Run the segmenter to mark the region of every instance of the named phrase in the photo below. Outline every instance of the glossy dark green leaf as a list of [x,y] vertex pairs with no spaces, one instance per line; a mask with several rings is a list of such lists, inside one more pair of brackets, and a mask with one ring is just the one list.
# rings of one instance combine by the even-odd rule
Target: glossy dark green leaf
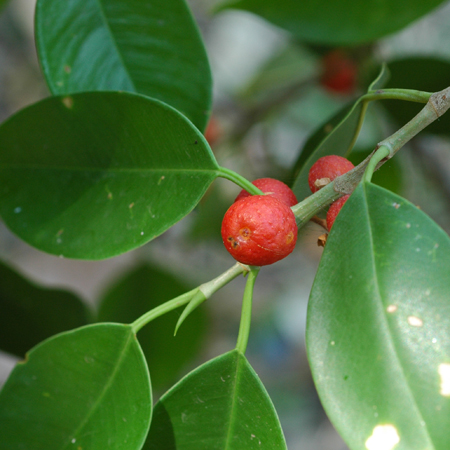
[[368,449],[419,450],[447,450],[450,446],[450,295],[450,239],[428,216],[406,200],[372,184],[363,184],[356,189],[339,214],[329,236],[311,292],[307,323],[307,349],[314,380],[324,407],[336,428],[352,450]]
[[57,333],[85,325],[91,321],[91,315],[87,308],[79,298],[70,292],[56,289],[47,289],[36,285],[27,280],[5,265],[0,263],[0,349],[15,355],[23,357],[26,352],[41,341]]
[[189,374],[163,396],[155,406],[151,428],[144,449],[165,450],[188,450],[211,449],[219,450],[286,449],[286,445],[276,413],[267,392],[245,357],[239,352],[235,350],[218,357],[203,365]]
[[28,243],[46,252],[73,258],[100,259],[117,255],[142,245],[162,233],[192,210],[217,175],[217,163],[207,143],[201,134],[184,116],[164,103],[131,93],[105,92],[93,92],[64,97],[54,97],[46,99],[21,111],[0,126],[0,213],[9,228]]
[[[388,87],[420,90],[428,92],[437,92],[449,86],[450,74],[450,62],[444,60],[422,57],[424,58],[407,58],[390,62],[389,67],[391,73],[391,77],[387,86]],[[389,112],[399,126],[403,126],[423,108],[423,105],[404,101],[387,101],[382,104]],[[450,134],[450,116],[445,114],[426,128],[425,132],[448,135]]]
[[[174,329],[181,311],[175,311],[156,319],[139,331],[138,336],[139,342],[144,353],[152,376],[152,384],[154,389],[168,388],[172,382],[177,381],[180,373],[193,358],[198,354],[206,332],[206,316],[204,308],[199,308],[190,315],[174,337]],[[109,321],[130,323],[151,309],[192,289],[192,286],[187,285],[173,275],[155,266],[144,265],[137,268],[111,287],[101,301],[98,317],[99,321]]]
[[[367,107],[367,102],[361,101],[361,97],[352,105],[346,106],[325,124],[320,127],[308,140],[304,146],[294,167],[294,182],[292,188],[298,200],[302,200],[311,194],[308,183],[308,174],[311,167],[319,158],[329,155],[337,155],[348,157],[357,138],[363,122]],[[369,87],[369,90],[379,89],[385,84],[389,76],[389,72],[385,66],[383,66],[378,76]]]
[[363,2],[359,0],[345,0],[325,2],[318,0],[280,2],[275,0],[233,0],[227,3],[220,9],[231,8],[241,9],[257,14],[276,25],[294,34],[294,36],[303,40],[315,43],[342,45],[358,44],[371,42],[403,28],[413,21],[428,13],[443,2],[443,0],[430,0],[426,2],[422,0],[385,0],[381,2],[377,0],[370,0]]
[[0,450],[50,450],[77,449],[139,450],[146,436],[150,421],[152,400],[149,375],[144,357],[131,327],[117,324],[100,324],[85,327],[55,336],[34,348],[28,355],[26,360],[16,366],[0,393]]
[[206,125],[210,109],[212,85],[210,69],[204,46],[197,27],[184,0],[145,1],[137,0],[74,0],[67,2],[56,0],[38,0],[36,10],[36,42],[41,65],[51,91],[54,95],[65,95],[77,92],[99,90],[117,90],[135,92],[159,99],[173,106],[185,115],[202,131]]

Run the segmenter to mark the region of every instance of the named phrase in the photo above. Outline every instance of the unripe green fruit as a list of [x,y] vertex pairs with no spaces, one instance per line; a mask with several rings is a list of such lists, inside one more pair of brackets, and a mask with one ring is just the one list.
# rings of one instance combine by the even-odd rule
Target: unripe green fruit
[[[284,183],[278,180],[271,178],[263,178],[252,181],[252,184],[258,188],[264,193],[277,199],[283,203],[290,207],[296,205],[298,202],[296,197],[292,190]],[[235,202],[243,198],[249,197],[251,195],[247,191],[243,189],[236,198]]]
[[233,203],[224,216],[221,232],[224,244],[229,253],[239,262],[249,265],[260,266],[272,264],[284,258],[292,252],[296,244],[298,231],[294,214],[290,207],[271,196],[263,195],[259,196],[250,196]]
[[310,189],[314,193],[331,181],[353,169],[354,165],[350,161],[343,157],[336,155],[330,155],[318,159],[313,165],[309,171],[308,182]]
[[344,195],[334,202],[331,205],[327,213],[326,219],[327,227],[328,231],[330,231],[338,214],[343,206],[350,196],[351,195]]

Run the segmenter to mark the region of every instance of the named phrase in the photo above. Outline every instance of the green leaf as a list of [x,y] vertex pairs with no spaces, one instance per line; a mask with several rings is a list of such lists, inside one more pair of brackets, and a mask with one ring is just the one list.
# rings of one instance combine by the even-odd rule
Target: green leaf
[[[174,328],[180,313],[175,311],[158,318],[139,331],[138,338],[148,364],[152,377],[153,389],[159,389],[166,388],[179,377],[181,372],[186,366],[199,352],[206,332],[206,316],[204,308],[198,308],[189,317],[180,329],[176,337],[174,337]],[[156,266],[144,265],[135,269],[111,287],[101,301],[98,317],[99,321],[109,321],[130,323],[151,309],[192,289],[173,275]]]
[[152,400],[149,373],[141,350],[130,326],[115,324],[100,324],[85,327],[58,335],[35,347],[28,355],[27,359],[16,366],[0,393],[0,449],[5,450],[31,449],[36,450],[91,449],[116,449],[139,450],[146,437],[150,421]]
[[111,257],[143,245],[169,228],[192,210],[217,175],[218,166],[207,143],[199,131],[182,115],[164,103],[135,94],[114,92],[91,92],[65,97],[48,98],[19,112],[0,127],[0,178],[0,213],[9,228],[28,243],[46,252],[72,258],[99,259]]
[[[325,124],[320,127],[308,140],[304,146],[294,167],[294,182],[292,188],[298,200],[302,200],[311,194],[308,183],[308,176],[310,168],[319,158],[330,155],[337,155],[348,157],[355,143],[362,125],[367,108],[367,102],[360,98],[352,105],[347,105]],[[381,88],[386,82],[389,76],[389,71],[383,65],[378,76],[369,87],[369,90],[375,90]]]
[[343,0],[325,3],[321,0],[296,1],[256,0],[233,0],[224,4],[219,10],[232,8],[244,10],[257,14],[276,25],[292,33],[295,37],[309,42],[334,45],[351,45],[371,42],[406,27],[410,23],[426,14],[441,4],[445,0],[432,0],[425,2],[421,0],[385,0],[381,2],[377,0],[370,0],[363,2],[359,0]]
[[163,396],[155,406],[151,428],[144,449],[185,450],[211,449],[246,450],[266,448],[273,450],[287,448],[277,416],[268,394],[243,354],[234,350],[204,364],[189,374]]
[[0,349],[15,355],[23,357],[28,350],[43,340],[57,333],[85,325],[91,321],[91,313],[79,298],[70,292],[56,289],[48,289],[35,285],[21,276],[5,265],[0,263]]
[[[406,200],[372,184],[363,184],[356,189],[339,214],[328,239],[311,292],[307,323],[307,349],[314,380],[327,414],[351,449],[446,450],[450,447],[450,342],[449,338],[450,322],[450,239],[430,218]],[[384,444],[376,443],[377,436],[386,438]],[[400,441],[394,448],[397,436]]]
[[[432,58],[419,58],[407,58],[390,62],[389,67],[391,73],[391,77],[387,86],[388,87],[421,90],[427,92],[436,92],[445,88],[449,85],[450,73],[450,62],[443,60]],[[423,105],[401,101],[388,101],[381,103],[389,112],[398,125],[402,126],[414,117],[423,107]],[[436,121],[435,121],[425,129],[425,133],[430,133],[450,135],[450,116],[445,114]]]
[[118,90],[140,93],[166,102],[184,114],[201,130],[205,128],[209,113],[212,93],[211,72],[202,39],[189,9],[184,0],[169,0],[154,2],[135,0],[75,0],[68,2],[49,0],[38,0],[36,10],[36,44],[41,65],[51,92],[56,95],[65,95],[83,91],[102,90]]

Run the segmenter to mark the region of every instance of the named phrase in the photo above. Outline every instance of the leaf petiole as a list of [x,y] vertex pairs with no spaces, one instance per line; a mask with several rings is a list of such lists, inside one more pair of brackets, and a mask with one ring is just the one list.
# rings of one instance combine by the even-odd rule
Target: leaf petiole
[[432,94],[432,93],[421,91],[415,90],[405,89],[391,88],[393,89],[388,89],[370,90],[364,95],[360,98],[364,101],[387,100],[391,99],[396,100],[401,100],[414,102],[421,103],[427,103]]
[[366,182],[370,182],[378,164],[384,159],[388,157],[390,153],[389,149],[386,146],[382,145],[375,152],[371,158],[367,166],[363,176],[362,181]]
[[220,177],[227,179],[233,182],[248,192],[253,195],[262,195],[264,194],[260,189],[255,186],[248,180],[246,178],[230,169],[224,168],[226,167],[219,166],[219,170],[218,173]]
[[260,267],[252,266],[249,273],[244,292],[241,316],[239,331],[237,342],[236,349],[243,354],[245,354],[249,336],[251,320],[252,304],[254,286]]

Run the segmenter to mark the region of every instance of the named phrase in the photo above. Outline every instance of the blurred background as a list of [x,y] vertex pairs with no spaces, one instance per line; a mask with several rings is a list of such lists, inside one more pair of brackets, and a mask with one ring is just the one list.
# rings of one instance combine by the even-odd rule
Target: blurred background
[[[392,73],[388,86],[433,91],[450,86],[450,2],[444,2],[438,9],[404,29],[373,44],[339,49],[302,44],[286,32],[250,13],[230,9],[213,16],[210,0],[189,0],[206,44],[214,78],[214,99],[211,119],[206,135],[220,164],[249,178],[274,177],[289,183],[293,181],[293,167],[311,133],[364,91],[375,76],[381,61],[387,61]],[[220,236],[221,218],[240,190],[233,183],[220,179],[215,182],[195,211],[167,232],[142,248],[109,260],[93,262],[62,259],[38,251],[19,240],[0,222],[0,260],[35,286],[70,291],[87,305],[90,312],[105,320],[131,321],[144,311],[218,275],[234,263],[223,247]],[[304,342],[307,301],[322,251],[316,242],[324,230],[312,223],[303,229],[296,249],[290,257],[274,265],[263,268],[257,281],[254,300],[254,316],[247,356],[269,392],[280,418],[290,450],[345,450],[345,446],[327,419],[320,405],[309,371]],[[157,396],[188,371],[203,362],[233,348],[237,337],[244,280],[239,278],[213,296],[197,313],[186,321],[185,337],[172,338],[172,330],[181,311],[176,312],[148,333],[149,342],[165,330],[163,348],[150,365]],[[420,207],[448,232],[450,228],[450,196],[449,119],[443,118],[405,148],[376,175],[374,181],[405,197]],[[19,110],[49,95],[36,55],[33,33],[34,0],[9,0],[0,12],[0,122]],[[358,163],[373,149],[378,141],[388,136],[417,112],[417,105],[371,105],[351,159]],[[0,353],[0,386],[19,357],[12,351]],[[340,80],[327,82],[326,73],[336,55],[345,60]],[[1,285],[9,273],[6,268],[0,275]],[[126,318],[124,302],[132,305]]]

